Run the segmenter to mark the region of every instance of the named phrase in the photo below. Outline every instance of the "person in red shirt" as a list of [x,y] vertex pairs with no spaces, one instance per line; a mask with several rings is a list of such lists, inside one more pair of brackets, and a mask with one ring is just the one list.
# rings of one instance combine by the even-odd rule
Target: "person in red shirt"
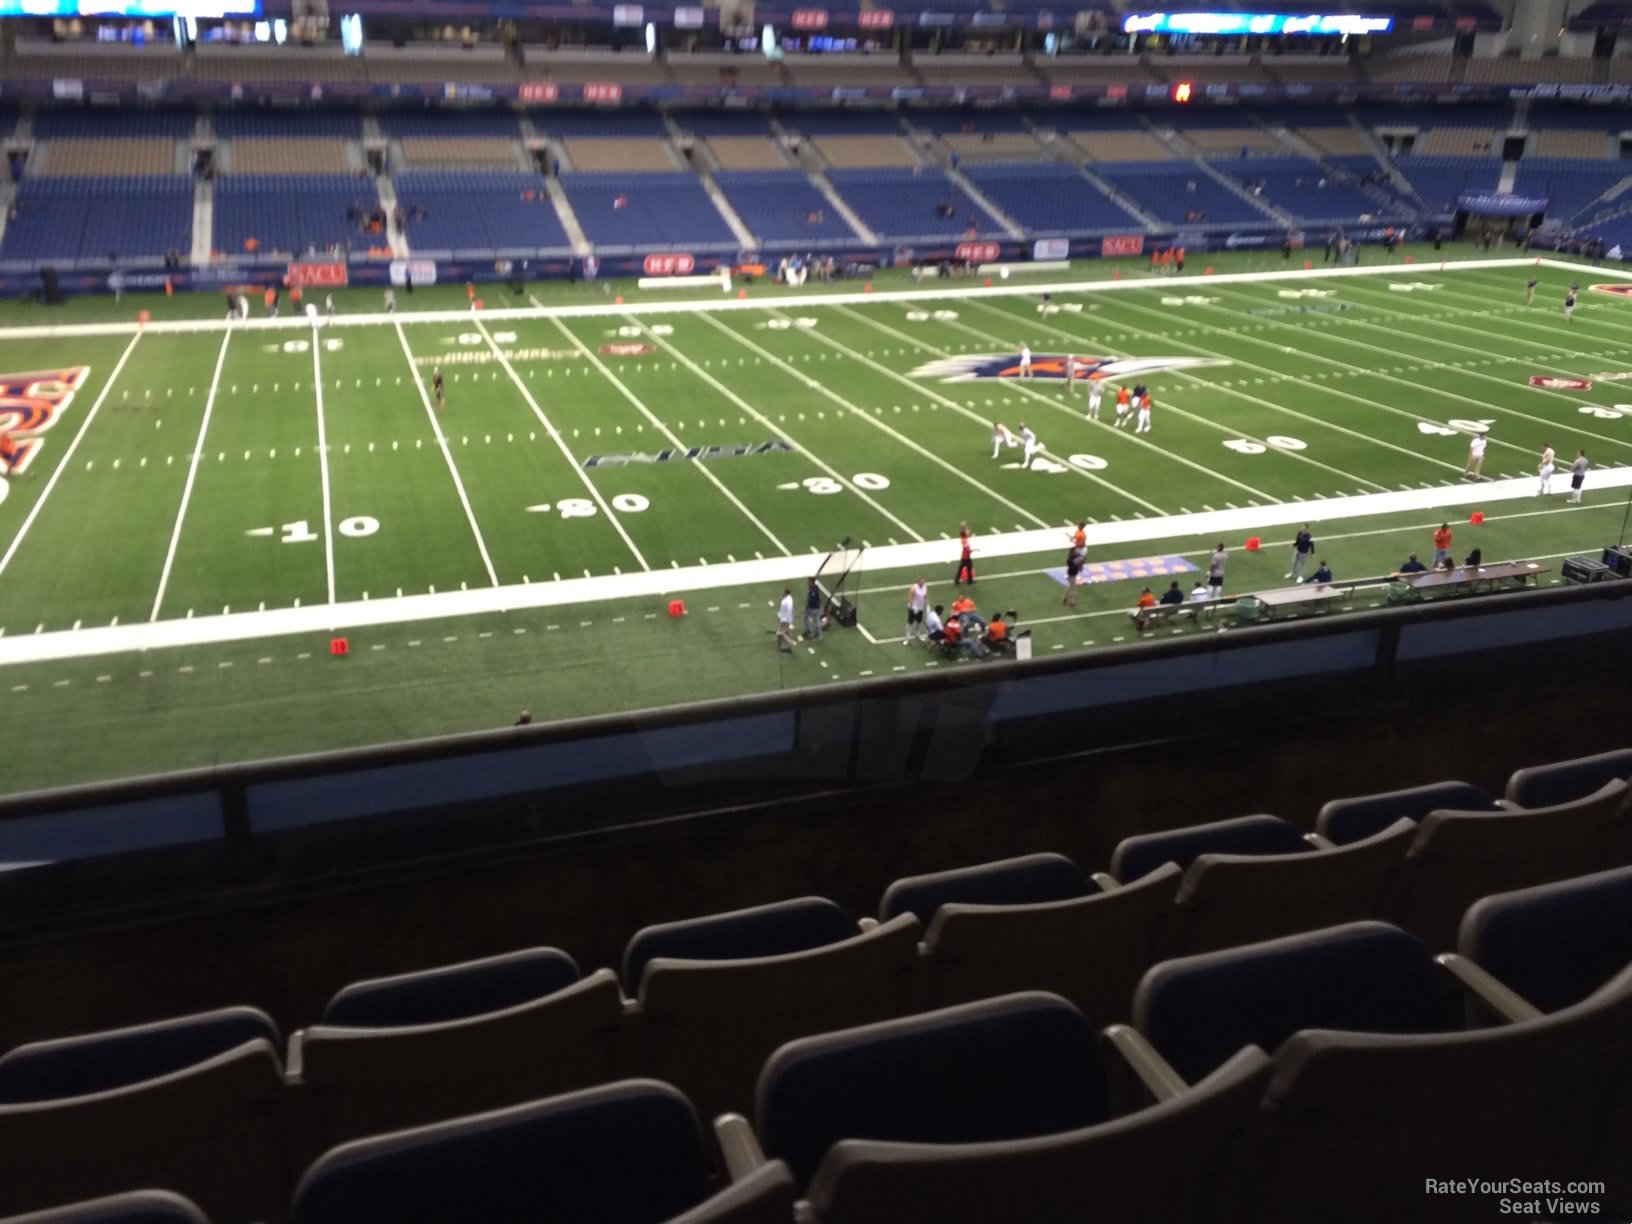
[[961,586],[966,577],[971,586],[975,583],[975,577],[972,560],[972,538],[967,522],[960,524],[960,561],[955,577],[955,585]]
[[1445,562],[1452,559],[1453,532],[1447,523],[1443,523],[1433,534],[1434,551],[1433,568],[1437,569]]
[[1131,390],[1123,385],[1117,392],[1115,427],[1120,429],[1126,424],[1130,417],[1132,402]]
[[1071,538],[1073,547],[1077,549],[1085,549],[1086,545],[1086,520],[1079,520]]
[[995,613],[981,640],[982,644],[988,649],[996,652],[1000,652],[1005,649],[1008,641],[1008,631],[1000,613]]

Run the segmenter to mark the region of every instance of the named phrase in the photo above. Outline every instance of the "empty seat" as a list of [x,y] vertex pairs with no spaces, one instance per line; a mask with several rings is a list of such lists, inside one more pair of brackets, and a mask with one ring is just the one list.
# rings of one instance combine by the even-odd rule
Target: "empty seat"
[[1496,811],[1489,794],[1466,782],[1450,781],[1371,795],[1327,801],[1318,812],[1316,828],[1319,835],[1339,846],[1372,837],[1402,818],[1417,822],[1434,810]]
[[1274,1055],[1274,1074],[1249,1141],[1227,1154],[1218,1199],[1255,1224],[1375,1224],[1383,1220],[1419,1219],[1441,1224],[1474,1224],[1492,1219],[1493,1199],[1486,1195],[1425,1194],[1425,1182],[1457,1177],[1446,1168],[1516,1170],[1499,1176],[1610,1179],[1610,1195],[1599,1199],[1605,1218],[1614,1218],[1616,1195],[1625,1196],[1627,1131],[1606,1135],[1605,1112],[1616,1099],[1632,1099],[1627,1070],[1632,1018],[1632,967],[1580,1004],[1535,1020],[1468,1032],[1389,1034],[1312,1030],[1294,1034]]
[[1552,1012],[1579,1003],[1632,963],[1632,868],[1623,868],[1482,898],[1467,911],[1460,928],[1457,950],[1542,1012]]
[[806,1186],[831,1147],[845,1139],[897,1140],[924,1143],[967,1143],[1050,1135],[1105,1121],[1110,1115],[1107,1075],[1097,1031],[1075,1008],[1056,996],[1032,991],[794,1041],[776,1051],[764,1067],[757,1089],[757,1132],[769,1156],[786,1161],[798,1184]]
[[0,1224],[209,1224],[207,1218],[196,1205],[179,1195],[162,1191],[135,1191],[5,1218]]
[[324,1009],[323,1024],[356,1027],[385,1027],[439,1023],[497,1011],[539,999],[577,982],[580,974],[571,957],[556,948],[534,948],[444,967],[355,983],[339,991]]
[[629,1080],[508,1109],[345,1144],[326,1154],[305,1174],[296,1192],[292,1215],[296,1224],[451,1224],[457,1220],[493,1224],[530,1224],[538,1220],[616,1221],[622,1224],[729,1222],[733,1224],[784,1224],[792,1215],[792,1189],[784,1166],[768,1166],[751,1185],[728,1189],[713,1198],[703,1134],[692,1105],[670,1086],[647,1080]]
[[1124,884],[1139,879],[1164,863],[1171,862],[1184,869],[1202,854],[1272,855],[1310,852],[1313,848],[1291,824],[1275,816],[1258,815],[1243,817],[1164,832],[1139,835],[1123,839],[1113,851],[1109,873]]
[[[389,1002],[365,995],[356,1012],[348,999],[342,1013],[375,1018],[376,1028],[334,1024],[332,1016],[290,1038],[289,1073],[311,1108],[320,1147],[394,1129],[505,1106],[614,1080],[623,1000],[615,975],[604,969],[527,1001],[477,1014],[420,1023],[388,1023]],[[469,978],[472,964],[429,973],[397,990],[404,979],[386,979],[382,987],[396,997],[389,1001],[427,1016],[456,1009],[458,1000],[443,994]],[[520,978],[534,988],[558,977],[563,967],[551,956],[549,965],[536,965]],[[485,987],[494,1001],[510,996],[518,984],[504,965],[503,986]]]
[[1593,859],[1617,829],[1617,812],[1627,795],[1627,782],[1612,782],[1589,798],[1551,807],[1509,812],[1432,812],[1421,822],[1414,842],[1391,883],[1379,913],[1420,936],[1433,947],[1452,948],[1464,911],[1482,896],[1567,878],[1602,863]]
[[1447,991],[1449,979],[1435,964],[1427,946],[1406,932],[1379,922],[1360,922],[1246,946],[1165,961],[1150,970],[1140,984],[1134,1003],[1134,1026],[1187,1082],[1197,1082],[1249,1044],[1272,1052],[1297,1031],[1316,1028],[1375,1033],[1418,1033],[1440,1031],[1456,1027]]
[[1305,853],[1267,855],[1203,854],[1190,864],[1180,885],[1170,938],[1163,942],[1167,953],[1183,954],[1233,946],[1370,917],[1377,908],[1385,886],[1415,838],[1416,825],[1402,818],[1380,833],[1348,846]]
[[778,1046],[796,1037],[883,1019],[899,1014],[909,997],[919,926],[909,914],[860,933],[831,902],[809,898],[648,928],[634,936],[625,955],[626,981],[639,989],[639,1009],[631,1018],[634,1065],[681,1088],[706,1116],[750,1108],[757,1069]]
[[1088,895],[1093,887],[1078,865],[1060,854],[1042,853],[1027,856],[897,880],[886,889],[880,907],[880,918],[886,921],[903,913],[914,913],[921,922],[928,923],[943,904],[1006,906],[1066,900]]
[[1632,749],[1625,749],[1561,762],[1518,770],[1509,778],[1505,796],[1509,802],[1524,808],[1549,807],[1589,797],[1609,782],[1632,779]]
[[974,904],[940,901],[923,939],[922,997],[927,1006],[940,1007],[1022,990],[1047,990],[1068,999],[1098,1026],[1128,1020],[1134,990],[1151,961],[1156,935],[1168,918],[1181,872],[1177,866],[1166,863],[1135,883],[1064,900],[1022,904]]
[[[1269,1075],[1269,1059],[1256,1049],[1243,1051],[1196,1087],[1135,1113],[1057,1135],[976,1143],[940,1144],[845,1139],[834,1146],[819,1166],[805,1197],[821,1224],[898,1224],[908,1218],[944,1224],[984,1224],[1012,1220],[1059,1221],[1114,1220],[1121,1224],[1170,1224],[1202,1218],[1215,1183],[1220,1154],[1249,1126]],[[911,1217],[903,1214],[902,1204],[912,1204]]]
[[264,1014],[249,1008],[230,1008],[168,1021],[24,1046],[0,1059],[0,1211],[31,1211],[92,1195],[121,1193],[134,1186],[160,1185],[187,1196],[220,1221],[282,1218],[292,1174],[284,1131],[283,1078],[277,1029]]

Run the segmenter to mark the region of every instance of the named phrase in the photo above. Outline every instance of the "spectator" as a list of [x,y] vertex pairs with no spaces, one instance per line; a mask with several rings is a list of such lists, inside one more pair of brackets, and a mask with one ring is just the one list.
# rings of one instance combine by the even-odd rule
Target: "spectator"
[[1308,560],[1312,555],[1315,547],[1309,524],[1305,523],[1295,536],[1294,549],[1290,571],[1283,577],[1300,584],[1305,581],[1304,572]]
[[1448,523],[1442,523],[1440,528],[1433,533],[1434,552],[1433,557],[1433,568],[1440,568],[1443,563],[1451,560],[1452,556],[1451,552],[1454,534]]
[[1464,563],[1464,568],[1478,570],[1482,565],[1482,550],[1476,547],[1469,554]]
[[1142,631],[1148,627],[1148,615],[1157,605],[1157,600],[1149,587],[1144,587],[1133,611],[1128,614],[1134,623],[1135,628]]
[[994,613],[993,617],[981,639],[981,644],[988,649],[999,653],[1006,649],[1008,642],[1008,631],[1003,619],[1003,613]]
[[1407,561],[1400,566],[1398,571],[1400,575],[1423,573],[1427,571],[1427,567],[1420,562],[1416,553],[1409,555]]
[[1178,581],[1172,581],[1168,590],[1160,597],[1159,604],[1166,606],[1179,606],[1185,602],[1185,597]]
[[822,636],[822,592],[815,577],[811,577],[808,581],[804,618],[804,638],[820,640]]
[[1080,576],[1085,560],[1085,546],[1074,544],[1068,553],[1066,561],[1066,591],[1062,602],[1065,607],[1076,607],[1076,589],[1080,581]]
[[1208,585],[1212,590],[1214,598],[1221,598],[1223,593],[1224,578],[1228,557],[1224,543],[1219,541],[1209,559],[1208,578]]
[[1195,603],[1208,602],[1211,598],[1211,588],[1203,577],[1198,576],[1197,582],[1190,592],[1190,602]]
[[794,649],[793,636],[793,600],[791,588],[785,588],[784,594],[778,607],[776,632],[778,651],[792,653]]
[[1332,572],[1326,560],[1321,560],[1316,571],[1311,580],[1315,585],[1323,585],[1330,584],[1333,580]]
[[925,625],[927,640],[938,645],[944,642],[945,638],[946,624],[944,620],[944,606],[936,605],[926,612]]

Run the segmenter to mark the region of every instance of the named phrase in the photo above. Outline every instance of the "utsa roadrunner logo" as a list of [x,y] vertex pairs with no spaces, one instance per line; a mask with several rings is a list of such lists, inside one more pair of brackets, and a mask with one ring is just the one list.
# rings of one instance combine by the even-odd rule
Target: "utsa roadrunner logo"
[[1632,298],[1632,283],[1607,283],[1603,284],[1594,284],[1589,287],[1592,292],[1605,294],[1627,298]]
[[[1017,354],[985,354],[953,357],[929,362],[911,371],[914,377],[939,379],[949,383],[1019,378],[1021,370]],[[1227,365],[1228,361],[1222,359],[1165,357],[1129,358],[1077,357],[1077,376],[1082,379],[1101,380],[1127,378],[1164,371],[1181,370]],[[1032,356],[1031,371],[1033,377],[1042,380],[1065,380],[1069,354],[1037,354]]]
[[[0,375],[0,435],[10,435],[16,447],[8,463],[0,460],[0,477],[25,471],[43,444],[43,436],[65,413],[90,373],[89,366]],[[0,478],[0,498],[4,497],[5,484]]]

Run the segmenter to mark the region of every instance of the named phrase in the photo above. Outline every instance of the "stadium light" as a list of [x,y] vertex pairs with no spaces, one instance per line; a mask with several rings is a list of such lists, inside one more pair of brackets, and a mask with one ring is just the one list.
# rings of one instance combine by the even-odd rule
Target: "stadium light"
[[1173,90],[1173,102],[1181,104],[1188,104],[1193,98],[1193,85],[1189,81],[1176,84]]

